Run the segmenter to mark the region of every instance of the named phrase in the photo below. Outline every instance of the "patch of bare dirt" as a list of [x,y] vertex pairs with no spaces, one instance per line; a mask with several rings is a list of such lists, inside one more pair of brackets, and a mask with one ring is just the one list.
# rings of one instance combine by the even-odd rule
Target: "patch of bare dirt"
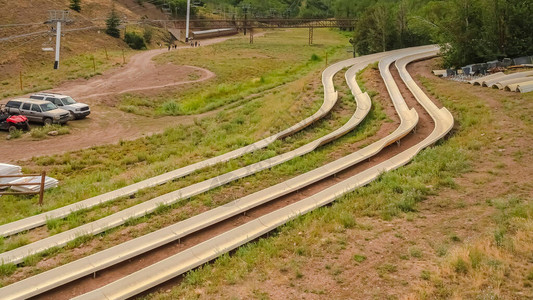
[[[91,115],[85,119],[68,122],[71,134],[36,141],[28,137],[7,141],[0,143],[1,162],[8,162],[29,159],[35,156],[58,154],[90,147],[116,143],[122,140],[131,140],[161,132],[168,127],[183,124],[192,124],[194,119],[216,114],[217,110],[193,116],[177,116],[153,118],[129,114],[108,105],[115,105],[115,96],[122,93],[130,93],[134,92],[146,94],[157,92],[161,89],[202,82],[212,78],[216,75],[208,70],[192,66],[178,66],[170,64],[157,65],[151,60],[155,56],[169,51],[166,49],[157,49],[140,53],[132,57],[129,63],[123,67],[92,78],[88,80],[80,79],[67,82],[50,91],[64,93],[91,105]],[[202,41],[202,46],[206,46],[224,41],[233,37],[221,37]],[[4,140],[8,133],[0,132],[0,140]],[[24,151],[13,151],[13,149],[24,149]],[[182,46],[181,48],[188,48],[191,46]]]

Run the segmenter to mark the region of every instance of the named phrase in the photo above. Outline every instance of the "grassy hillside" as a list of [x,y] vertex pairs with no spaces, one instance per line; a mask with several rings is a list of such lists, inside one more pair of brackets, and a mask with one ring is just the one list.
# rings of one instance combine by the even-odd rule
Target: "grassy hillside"
[[212,263],[190,272],[172,289],[151,294],[141,299],[354,299],[524,299],[532,297],[533,273],[532,250],[532,177],[532,124],[533,93],[523,95],[478,87],[436,78],[427,72],[420,80],[430,94],[444,104],[454,115],[456,127],[451,137],[420,153],[411,164],[384,175],[378,180],[343,197],[331,206],[319,209],[299,218],[256,242],[241,247],[231,255],[224,255]]
[[[50,32],[50,25],[44,23],[48,18],[48,10],[59,10],[68,9],[69,0],[35,0],[33,1],[4,1],[0,15],[0,38],[4,38],[36,32],[40,34],[3,41],[0,41],[0,79],[3,97],[16,92],[21,93],[49,86],[45,83],[29,80],[38,74],[52,69],[54,58],[54,52],[42,52],[43,47],[55,47],[55,33]],[[104,33],[105,21],[113,6],[124,21],[130,21],[137,20],[146,15],[152,18],[165,18],[163,14],[151,4],[146,3],[140,6],[132,0],[111,1],[105,0],[83,0],[81,13],[70,10],[70,15],[73,22],[63,26],[64,34],[61,47],[61,61],[77,61],[71,64],[83,64],[84,56],[91,56],[95,51],[97,56],[105,54],[103,52],[106,48],[109,52],[127,50],[128,46],[120,39],[112,38]],[[22,71],[24,91],[20,91],[18,78]],[[55,85],[58,83],[55,74],[50,74],[51,82],[49,84]],[[113,65],[117,62],[112,60],[108,66],[103,66],[100,72]],[[85,30],[70,32],[64,30],[90,28]],[[80,74],[81,78],[89,74]],[[66,68],[67,72],[73,71]],[[157,40],[157,34],[153,40]],[[6,26],[15,24],[17,26]]]

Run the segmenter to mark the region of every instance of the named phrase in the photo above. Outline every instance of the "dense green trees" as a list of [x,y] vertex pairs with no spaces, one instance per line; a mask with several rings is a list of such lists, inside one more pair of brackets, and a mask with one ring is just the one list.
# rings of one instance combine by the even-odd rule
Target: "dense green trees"
[[[169,0],[168,3],[169,4],[172,15],[176,17],[184,17],[186,16],[187,4],[187,0]],[[195,7],[191,7],[190,12],[193,17],[196,13],[196,11]]]
[[446,66],[461,66],[466,64],[482,62],[505,57],[514,57],[533,54],[533,35],[531,29],[533,25],[533,2],[524,0],[451,0],[447,1],[432,1],[420,11],[419,18],[423,18],[433,28],[427,31],[432,40],[442,45]]
[[[529,0],[202,0],[208,7],[242,16],[243,11],[242,7],[248,7],[248,16],[257,17],[344,18],[354,18],[358,19],[354,34],[354,45],[358,54],[366,54],[374,52],[431,43],[439,43],[442,47],[446,66],[459,66],[506,57],[515,57],[525,55],[533,55],[533,1]],[[184,0],[169,0],[177,3]]]
[[359,1],[345,0],[337,0],[334,5],[334,12],[336,17],[356,17],[358,21],[354,34],[356,51],[361,54],[431,43],[437,43],[442,46],[445,66],[461,66],[471,63],[484,62],[505,57],[514,57],[533,54],[533,1],[527,0],[402,0],[398,1],[378,0],[363,0]]

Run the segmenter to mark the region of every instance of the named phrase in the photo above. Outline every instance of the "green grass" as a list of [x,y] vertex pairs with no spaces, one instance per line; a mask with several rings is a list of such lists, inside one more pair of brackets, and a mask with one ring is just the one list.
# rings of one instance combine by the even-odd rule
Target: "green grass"
[[355,262],[360,263],[366,260],[367,259],[366,256],[358,254],[354,254],[353,257],[354,261],[357,261]]
[[59,135],[63,135],[71,133],[69,127],[65,125],[53,124],[51,125],[45,125],[41,127],[33,127],[30,132],[31,137],[35,139],[43,139],[47,137],[48,137],[50,132],[56,132],[58,136]]
[[23,135],[24,131],[19,129],[18,129],[14,130],[15,131],[9,133],[10,138],[15,139],[21,137]]
[[9,276],[13,274],[16,270],[17,269],[16,265],[12,264],[2,264],[4,263],[0,264],[0,275],[3,276]]
[[[231,258],[225,257],[223,266],[218,260],[206,266],[201,270],[202,284],[193,288],[185,284],[178,285],[169,292],[156,293],[145,297],[149,299],[187,298],[194,295],[194,289],[201,288],[211,292],[209,296],[216,297],[224,287],[224,282],[220,279],[230,270],[249,269],[241,283],[255,280],[257,274],[254,270],[273,270],[293,260],[298,260],[298,256],[293,254],[297,248],[305,248],[316,256],[333,255],[342,249],[348,234],[342,224],[343,220],[342,215],[367,216],[388,220],[417,210],[418,203],[444,189],[457,188],[453,178],[471,170],[472,161],[477,158],[477,151],[486,144],[491,142],[490,138],[479,138],[480,132],[492,122],[491,111],[474,95],[463,94],[456,97],[452,95],[438,98],[455,114],[457,125],[453,136],[422,152],[408,165],[397,170],[383,174],[379,179],[362,188],[342,197],[329,207],[320,208],[281,227],[271,236],[246,245],[248,252],[242,253],[238,250]],[[387,263],[379,266],[377,271],[384,276],[398,271],[397,265]],[[414,257],[422,257],[422,252],[413,248],[409,253]],[[426,80],[425,83],[431,92],[436,88],[432,82]],[[423,272],[421,278],[425,280],[431,279],[429,272]],[[459,261],[457,265],[457,272],[464,272],[464,268]],[[266,249],[276,249],[276,255],[270,255]],[[340,240],[339,244],[332,243],[331,238]],[[438,248],[444,256],[447,250]],[[248,262],[253,258],[253,263]]]
[[244,100],[292,81],[314,70],[320,70],[324,68],[322,61],[326,53],[334,60],[346,55],[343,50],[344,41],[339,33],[329,30],[316,30],[318,44],[311,46],[305,44],[305,30],[281,31],[267,32],[265,36],[260,38],[252,45],[241,39],[230,40],[220,44],[171,52],[155,58],[158,63],[172,63],[180,65],[191,65],[205,68],[212,71],[217,75],[215,79],[171,92],[166,92],[156,97],[149,97],[134,95],[124,95],[121,100],[119,108],[127,112],[143,115],[177,115],[196,114],[211,110],[235,102]]
[[[105,53],[103,49],[93,53],[86,53],[70,56],[64,56],[61,61],[61,67],[55,71],[50,64],[40,63],[36,61],[31,61],[27,67],[22,73],[22,78],[23,90],[20,89],[20,80],[19,76],[12,76],[1,81],[2,87],[0,98],[11,97],[49,89],[54,87],[67,80],[82,78],[88,79],[96,75],[100,75],[105,71],[111,68],[118,66],[122,63],[122,51],[108,49],[108,53],[109,59],[106,59]],[[124,53],[127,59],[136,52],[129,50]],[[92,57],[95,56],[96,72],[94,71]]]
[[[322,147],[318,150],[303,157],[275,167],[271,169],[216,189],[195,197],[185,202],[181,202],[169,207],[162,207],[155,213],[147,217],[129,220],[124,226],[106,232],[99,238],[101,242],[108,245],[113,243],[114,234],[126,226],[131,227],[141,223],[150,224],[141,230],[133,229],[132,237],[147,233],[191,216],[197,213],[198,209],[203,206],[214,207],[235,199],[235,197],[221,199],[219,195],[233,195],[232,190],[244,183],[247,187],[246,193],[249,193],[284,180],[290,177],[315,168],[333,159],[330,154],[342,150],[345,154],[347,150],[342,148],[373,135],[385,118],[380,106],[376,104],[372,109],[368,119],[363,122],[357,131],[353,131],[340,140]],[[345,110],[339,112],[333,111],[323,121],[318,122],[301,132],[276,143],[264,150],[246,156],[241,159],[210,168],[183,179],[163,186],[138,193],[135,198],[123,198],[93,210],[88,210],[73,214],[64,220],[48,220],[47,225],[51,234],[70,228],[78,226],[80,221],[87,222],[111,213],[108,208],[121,209],[135,204],[160,194],[174,190],[180,187],[248,164],[293,149],[329,132],[344,123],[353,112],[355,108],[354,102],[346,87],[342,87],[341,92],[346,95],[340,99],[340,103],[337,107]],[[248,111],[250,107],[261,110],[262,106],[258,100],[246,104],[232,113],[232,117],[224,122],[217,122],[217,128],[224,127],[226,123],[235,124],[231,120],[242,120],[235,123],[246,127],[248,118],[234,118],[244,111]],[[357,225],[353,216],[345,215],[335,221],[346,228],[351,228]],[[61,157],[35,159],[42,165],[52,166],[57,165],[62,165]],[[193,128],[204,126],[212,121],[208,118],[197,121]],[[294,250],[304,257],[309,255],[309,251],[304,247]],[[336,82],[342,81],[342,74],[338,74]],[[74,242],[68,248],[76,247],[80,242]],[[219,120],[224,113],[219,113],[214,119]],[[239,276],[232,276],[231,280],[241,280]],[[312,102],[320,104],[321,97]],[[123,142],[121,146],[125,146],[130,142]],[[85,169],[76,167],[77,172]],[[282,115],[278,114],[276,120]],[[313,109],[317,109],[314,103]],[[181,208],[187,208],[184,212]],[[69,157],[73,157],[72,152]]]
[[[231,112],[220,112],[216,116],[196,121],[194,125],[169,129],[162,134],[130,142],[121,142],[119,146],[104,146],[66,154],[34,158],[31,165],[25,171],[32,172],[45,167],[49,175],[59,179],[61,183],[60,187],[46,192],[45,197],[45,204],[42,208],[34,205],[35,197],[29,198],[3,197],[0,201],[6,206],[0,217],[4,222],[75,202],[144,179],[248,144],[267,135],[260,132],[271,127],[273,132],[283,129],[315,111],[321,103],[321,96],[313,95],[311,105],[303,108],[286,101],[285,97],[292,94],[291,88],[303,86],[307,78],[287,86],[290,90],[264,96],[267,99],[256,99]],[[300,146],[331,131],[334,124],[327,122],[312,126],[309,130],[275,143],[266,149],[243,157],[240,162],[236,161],[209,168],[185,180],[180,180],[153,192],[140,191],[135,199],[122,199],[116,202],[122,208],[192,183],[197,182],[276,155]],[[53,227],[55,232],[77,226],[77,221],[65,227],[56,221],[49,221],[49,227]],[[70,219],[89,221],[111,213],[109,210],[98,216],[75,215]],[[354,109],[353,99],[346,98],[341,99],[344,106]],[[297,165],[285,167],[284,173],[291,174],[300,167]],[[136,176],[126,178],[123,173],[127,170]],[[342,116],[337,122],[345,122],[348,116]],[[259,118],[248,118],[256,114],[263,116]],[[339,118],[333,115],[325,120]],[[309,76],[316,79],[317,72]],[[297,101],[300,96],[296,95],[292,98]],[[261,134],[253,139],[248,136]],[[272,108],[273,103],[281,104]],[[382,119],[381,113],[375,113]],[[277,111],[272,115],[272,109]],[[122,207],[121,201],[125,203]]]

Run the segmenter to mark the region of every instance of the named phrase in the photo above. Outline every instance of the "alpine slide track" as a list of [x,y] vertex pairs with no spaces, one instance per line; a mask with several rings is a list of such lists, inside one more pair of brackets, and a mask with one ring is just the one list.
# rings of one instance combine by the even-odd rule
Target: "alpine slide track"
[[[144,292],[254,240],[301,215],[328,204],[377,178],[382,173],[396,169],[408,163],[423,149],[443,138],[453,127],[453,117],[446,108],[438,108],[412,79],[406,68],[409,63],[436,56],[439,48],[433,46],[423,46],[374,54],[341,61],[330,66],[323,71],[324,100],[322,106],[311,116],[276,134],[239,149],[70,205],[0,226],[0,234],[5,237],[45,225],[48,219],[63,218],[76,211],[93,207],[188,175],[201,169],[231,160],[265,147],[278,140],[293,134],[318,121],[329,113],[337,102],[338,96],[333,84],[333,76],[347,67],[345,78],[357,105],[355,112],[343,126],[324,136],[293,150],[151,199],[103,218],[0,254],[0,262],[19,264],[27,257],[55,247],[62,247],[82,235],[95,235],[123,224],[133,218],[139,218],[155,211],[158,207],[171,205],[241,178],[246,177],[306,154],[354,130],[367,115],[371,107],[371,100],[367,93],[363,93],[356,82],[356,74],[369,64],[379,61],[379,69],[400,121],[399,125],[393,132],[365,147],[313,170],[161,229],[0,288],[0,299],[25,299],[31,297],[43,298],[54,297],[54,291],[70,291],[69,297],[76,299],[126,299]],[[217,228],[230,228],[218,234],[204,234],[205,238],[178,250],[162,259],[138,268],[132,273],[113,281],[102,280],[97,283],[87,284],[108,269],[125,267],[141,257],[147,257],[170,244],[182,242],[189,237],[212,231]],[[398,72],[402,82],[417,101],[409,107],[390,71]],[[423,136],[415,130],[420,119],[419,114],[427,115],[433,129]],[[309,196],[290,197],[305,189],[320,183],[327,187]],[[228,222],[248,213],[248,221],[241,225]],[[396,148],[392,155],[377,160],[387,146]],[[367,164],[371,157],[379,162],[373,165]]]

